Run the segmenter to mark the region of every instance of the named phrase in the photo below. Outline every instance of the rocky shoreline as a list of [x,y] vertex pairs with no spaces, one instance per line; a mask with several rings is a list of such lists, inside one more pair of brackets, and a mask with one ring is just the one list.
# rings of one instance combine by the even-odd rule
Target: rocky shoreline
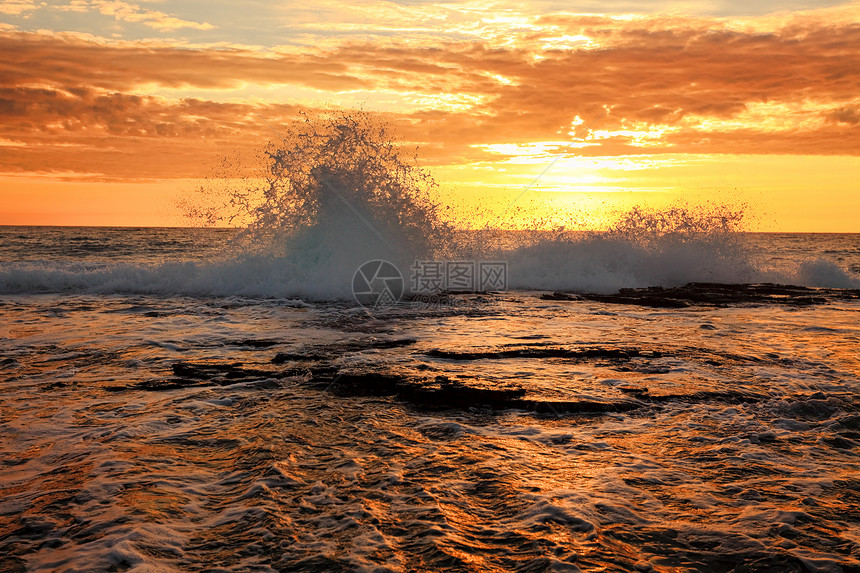
[[840,301],[860,299],[860,290],[852,289],[818,288],[766,283],[753,284],[689,283],[679,287],[662,287],[630,288],[620,289],[616,294],[608,294],[557,292],[540,296],[542,300],[565,301],[592,301],[613,304],[623,304],[659,308],[684,308],[692,306],[724,307],[732,305],[763,305],[768,304],[796,306],[800,307]]

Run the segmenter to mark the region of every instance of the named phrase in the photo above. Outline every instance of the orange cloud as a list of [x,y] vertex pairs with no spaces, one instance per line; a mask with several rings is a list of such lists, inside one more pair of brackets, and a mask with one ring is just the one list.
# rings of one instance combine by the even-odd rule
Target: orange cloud
[[[500,42],[498,34],[486,41],[343,41],[317,49],[266,50],[107,41],[67,34],[0,33],[0,143],[0,168],[6,173],[42,171],[96,173],[107,179],[188,177],[197,175],[206,157],[227,145],[245,145],[268,138],[268,128],[255,113],[277,123],[292,119],[303,103],[295,92],[331,105],[346,97],[387,97],[386,114],[407,141],[420,142],[431,162],[448,165],[504,159],[500,144],[542,143],[547,152],[597,156],[678,153],[858,155],[860,142],[860,24],[837,10],[831,18],[738,21],[660,16],[627,18],[559,14],[534,18],[516,28],[514,42]],[[126,4],[112,2],[118,17],[140,17]],[[257,94],[276,86],[284,95],[266,98]]]
[[[111,16],[118,20],[130,22],[141,22],[150,27],[160,30],[173,30],[181,28],[190,28],[200,30],[208,30],[215,27],[210,24],[183,20],[158,11],[144,9],[137,5],[119,0],[91,0],[90,5],[104,15]],[[73,7],[80,10],[81,2]]]

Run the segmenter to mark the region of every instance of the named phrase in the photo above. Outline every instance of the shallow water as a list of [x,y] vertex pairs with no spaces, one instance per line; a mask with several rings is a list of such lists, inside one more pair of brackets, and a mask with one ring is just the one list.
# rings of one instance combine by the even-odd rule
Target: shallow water
[[[860,571],[860,297],[837,288],[860,284],[860,235],[747,235],[696,242],[667,240],[651,251],[610,238],[582,236],[507,252],[509,291],[422,298],[374,311],[340,299],[361,260],[337,269],[318,251],[307,257],[227,258],[226,230],[49,228],[2,228],[0,237],[0,571],[386,571]],[[729,297],[680,301],[685,289],[627,293],[624,298],[551,295],[554,290],[612,292],[619,287],[674,286],[705,278],[732,283],[752,278],[835,289],[772,289],[760,297],[746,287],[724,287]]]
[[[661,309],[593,302],[540,300],[541,291],[515,291],[483,296],[462,295],[437,308],[396,307],[372,313],[348,303],[303,304],[277,299],[148,295],[19,294],[0,297],[2,366],[0,548],[6,571],[378,570],[409,571],[848,571],[860,568],[860,399],[860,301],[835,301],[811,306],[747,305]],[[434,388],[451,380],[474,389],[522,388],[517,407],[436,403],[401,390],[398,394],[343,385],[350,373],[395,378]],[[174,370],[176,364],[224,367],[220,378]]]

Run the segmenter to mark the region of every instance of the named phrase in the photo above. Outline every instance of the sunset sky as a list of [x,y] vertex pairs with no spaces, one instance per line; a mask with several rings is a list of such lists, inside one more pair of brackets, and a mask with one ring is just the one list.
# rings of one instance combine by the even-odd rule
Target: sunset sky
[[178,225],[176,199],[221,156],[261,145],[272,135],[266,122],[281,129],[302,109],[353,107],[384,115],[403,140],[420,147],[420,156],[442,186],[447,200],[501,210],[545,170],[520,201],[556,212],[588,213],[633,204],[655,205],[706,199],[749,203],[757,230],[860,232],[860,1],[693,1],[607,0],[509,2],[341,1],[279,2],[67,0],[62,2],[12,0],[0,3],[0,224],[125,225]]

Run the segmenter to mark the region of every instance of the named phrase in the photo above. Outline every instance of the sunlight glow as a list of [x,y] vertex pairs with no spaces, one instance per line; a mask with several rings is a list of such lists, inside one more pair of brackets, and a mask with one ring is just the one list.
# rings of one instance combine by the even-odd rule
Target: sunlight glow
[[[255,4],[251,10],[217,0],[210,7],[167,0],[143,3],[123,0],[72,0],[61,5],[18,0],[0,7],[0,74],[5,78],[0,133],[0,168],[12,190],[27,178],[95,183],[136,182],[135,192],[146,193],[145,180],[161,198],[172,181],[197,177],[223,155],[251,156],[271,135],[266,122],[282,130],[302,114],[342,108],[365,110],[390,125],[402,144],[417,147],[418,158],[463,199],[528,184],[548,165],[553,165],[534,186],[542,194],[672,193],[678,196],[702,196],[731,190],[781,217],[775,226],[800,228],[802,214],[816,213],[816,229],[860,229],[860,215],[850,197],[857,196],[860,102],[855,86],[860,57],[857,26],[860,2],[802,0],[787,8],[772,0],[763,3],[713,2],[518,3],[507,0],[469,0],[455,3],[323,0],[312,5]],[[0,203],[7,212],[31,213],[27,195],[3,189]],[[51,190],[50,199],[77,211],[80,197]]]

